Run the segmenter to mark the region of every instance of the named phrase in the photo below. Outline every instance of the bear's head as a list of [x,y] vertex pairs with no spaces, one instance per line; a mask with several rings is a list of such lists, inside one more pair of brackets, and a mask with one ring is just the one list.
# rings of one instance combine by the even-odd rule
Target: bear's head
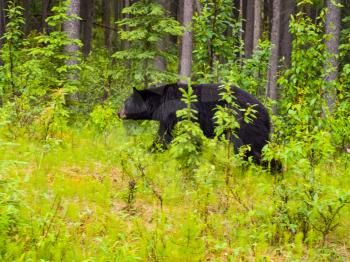
[[157,105],[158,99],[159,101],[160,95],[147,89],[143,90],[138,90],[135,88],[133,88],[133,93],[124,103],[123,108],[119,111],[118,116],[122,119],[126,119],[143,120],[152,119],[152,115]]

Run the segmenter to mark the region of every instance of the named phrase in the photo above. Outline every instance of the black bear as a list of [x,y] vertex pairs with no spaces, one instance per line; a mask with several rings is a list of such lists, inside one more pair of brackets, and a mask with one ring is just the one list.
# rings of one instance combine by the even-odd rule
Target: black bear
[[[160,122],[158,134],[161,140],[165,144],[169,144],[172,139],[172,132],[176,124],[179,120],[176,115],[177,110],[182,109],[186,106],[181,100],[182,94],[179,88],[183,88],[187,90],[187,84],[169,84],[158,87],[153,87],[140,91],[135,89],[132,95],[125,101],[124,106],[118,114],[120,118],[126,119],[145,120],[155,120]],[[236,150],[243,145],[250,145],[251,151],[247,153],[247,157],[252,156],[255,163],[260,163],[262,148],[267,144],[271,128],[269,115],[266,109],[255,97],[238,87],[232,86],[231,89],[236,100],[236,104],[243,109],[253,105],[256,112],[252,122],[248,124],[243,120],[238,111],[237,120],[241,125],[237,133],[238,138],[233,138],[233,143]],[[198,101],[191,105],[198,111],[198,121],[205,136],[212,139],[215,135],[214,131],[215,125],[214,115],[217,105],[225,105],[220,96],[219,84],[200,84],[198,85],[191,85],[193,92],[197,97]]]

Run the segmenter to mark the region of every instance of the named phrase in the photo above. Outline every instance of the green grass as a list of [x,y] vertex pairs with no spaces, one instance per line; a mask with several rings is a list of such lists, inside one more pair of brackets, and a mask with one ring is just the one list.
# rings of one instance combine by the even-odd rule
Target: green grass
[[[328,234],[325,241],[316,229],[310,228],[306,240],[300,230],[293,231],[292,221],[300,221],[294,217],[302,205],[300,198],[294,195],[304,192],[299,187],[305,184],[304,175],[291,168],[286,171],[282,180],[278,175],[272,175],[258,167],[243,168],[233,164],[227,171],[223,162],[217,162],[217,157],[223,157],[224,153],[219,147],[214,155],[206,155],[199,168],[185,171],[180,169],[178,163],[169,152],[152,154],[144,147],[142,142],[149,144],[152,138],[148,132],[137,136],[128,136],[120,126],[106,137],[93,135],[86,131],[70,131],[60,143],[43,143],[22,138],[0,145],[0,176],[2,193],[0,197],[0,227],[7,228],[8,232],[0,235],[0,257],[2,261],[194,261],[327,261],[350,261],[350,209],[346,204],[337,220],[338,226]],[[320,210],[327,199],[333,199],[340,191],[348,192],[350,187],[350,172],[348,168],[349,155],[341,155],[334,162],[321,164],[314,169],[318,184],[328,187],[320,193]],[[314,225],[322,226],[316,211],[310,211],[309,216]],[[286,193],[291,199],[285,203],[281,200]],[[287,219],[283,207],[291,217]],[[335,193],[327,188],[337,189]]]

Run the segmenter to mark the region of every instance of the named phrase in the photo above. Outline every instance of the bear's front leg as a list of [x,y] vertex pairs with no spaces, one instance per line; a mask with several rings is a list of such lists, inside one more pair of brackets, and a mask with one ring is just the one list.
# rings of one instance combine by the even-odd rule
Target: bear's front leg
[[173,125],[166,124],[161,122],[159,127],[158,134],[159,143],[166,147],[170,144],[173,139],[172,133],[173,127]]
[[232,135],[230,138],[230,141],[233,145],[235,154],[238,154],[239,152],[240,146],[241,148],[244,144],[242,140],[238,137],[236,137]]

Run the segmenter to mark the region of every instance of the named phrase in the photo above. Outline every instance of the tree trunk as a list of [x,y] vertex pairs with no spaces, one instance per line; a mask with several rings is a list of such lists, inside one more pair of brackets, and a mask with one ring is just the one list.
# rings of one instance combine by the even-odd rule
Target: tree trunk
[[83,45],[82,52],[85,58],[88,56],[91,50],[92,31],[93,25],[93,16],[94,4],[94,0],[82,0],[81,13],[81,17],[83,22],[82,25],[82,39]]
[[195,0],[195,2],[196,10],[199,16],[203,15],[202,14],[202,6],[200,2],[200,0]]
[[[4,18],[6,17],[5,10],[5,0],[0,0],[0,36],[3,36],[5,32],[6,19]],[[0,50],[2,49],[4,41],[0,37]],[[3,63],[1,57],[0,58],[0,66],[4,64]]]
[[102,17],[104,29],[104,44],[110,54],[112,46],[111,37],[110,16],[110,12],[111,6],[110,0],[102,0]]
[[184,0],[178,0],[179,5],[178,3],[177,14],[177,21],[182,24],[183,24],[184,8]]
[[[240,23],[239,34],[237,36],[241,42],[242,39],[242,41],[244,40],[243,27],[244,26],[243,19],[243,0],[234,0],[233,5],[234,5],[232,9],[232,17],[237,21]],[[242,58],[242,52],[239,51],[241,50],[237,50],[235,54],[236,57],[238,58]]]
[[[157,56],[155,59],[154,64],[155,64],[155,68],[160,71],[165,71],[167,67],[167,64],[165,59],[164,58],[164,57]],[[170,37],[166,37],[163,41],[159,41],[156,46],[160,49],[158,50],[165,51],[166,49],[166,47],[170,45]],[[170,13],[171,9],[171,2],[167,0],[157,0],[157,3],[163,7],[166,11]]]
[[326,79],[329,83],[329,87],[326,91],[326,100],[329,112],[333,112],[336,99],[336,91],[335,87],[334,82],[338,76],[339,64],[338,57],[339,51],[339,47],[341,14],[341,10],[334,3],[338,4],[342,1],[338,0],[327,0],[327,4],[326,25],[326,35],[330,35],[330,38],[326,40],[326,47],[328,52],[331,56],[327,60],[324,68],[326,76]]
[[254,28],[254,0],[246,0],[246,6],[245,25],[244,35],[245,51],[245,56],[246,58],[250,58],[252,54],[253,50],[253,46]]
[[316,20],[318,12],[316,7],[312,4],[304,4],[306,5],[302,5],[302,10],[305,14],[311,18],[314,23],[316,23]]
[[[78,19],[74,19],[70,18],[64,22],[63,29],[67,34],[70,39],[79,39],[80,31],[80,22]],[[71,57],[66,63],[69,67],[78,63],[77,56],[78,50],[79,52],[79,47],[74,44],[70,44],[65,46],[65,52],[71,56]],[[71,0],[67,14],[69,16],[75,15],[77,16],[79,15],[80,7],[80,0]],[[70,76],[73,79],[77,79],[77,76],[78,75],[74,74]]]
[[281,32],[280,43],[280,57],[283,57],[284,67],[289,68],[291,64],[292,41],[292,37],[289,30],[289,26],[291,15],[294,14],[295,10],[296,4],[295,0],[285,0],[280,4],[282,4],[281,9],[282,10],[281,15],[280,21],[281,25],[280,32]]
[[48,17],[48,13],[50,5],[50,0],[42,0],[42,12],[41,29],[43,31],[47,31],[48,27],[48,25],[46,21],[47,17]]
[[118,33],[118,26],[116,22],[121,19],[121,1],[112,0],[112,10],[113,10],[112,14],[113,26],[112,26],[114,30],[113,30],[111,38],[112,40],[112,51],[114,52],[118,50],[120,50],[120,45]]
[[258,48],[258,46],[259,40],[262,34],[262,15],[261,10],[262,12],[261,4],[262,6],[262,0],[255,0],[254,7],[254,29],[253,46],[253,50],[257,50]]
[[[270,67],[268,71],[267,96],[273,100],[277,100],[278,96],[277,85],[278,63],[279,54],[280,24],[280,6],[281,0],[273,0],[273,15],[272,19],[271,42],[271,53],[270,57],[269,62]],[[277,114],[277,109],[274,105],[272,109],[273,114]]]
[[[191,25],[192,27],[193,7],[193,0],[184,0],[184,4],[183,23],[185,30],[182,40],[181,58],[180,63],[180,78],[185,78],[191,76],[192,64],[192,32]],[[181,80],[181,82],[186,82],[186,80],[182,79]]]
[[[208,42],[209,56],[209,63],[210,71],[213,72],[214,70],[214,65],[217,60],[217,59],[216,55],[214,51],[214,47],[213,42],[214,38],[210,38]],[[215,32],[217,25],[218,8],[218,4],[217,1],[214,1],[214,3],[211,8],[215,11],[214,12],[210,19],[211,26],[211,30],[214,32]]]
[[25,35],[28,35],[31,29],[31,19],[30,15],[31,3],[33,1],[29,0],[23,0],[22,2],[24,19],[25,22],[23,26],[23,31]]
[[[122,49],[125,50],[129,49],[130,45],[130,42],[126,40],[123,40],[122,45]],[[123,4],[123,8],[126,7],[130,6],[130,0],[123,0],[124,6]],[[122,14],[123,16],[123,18],[129,18],[129,14]],[[125,25],[123,29],[123,30],[128,31],[129,29],[127,25]]]

